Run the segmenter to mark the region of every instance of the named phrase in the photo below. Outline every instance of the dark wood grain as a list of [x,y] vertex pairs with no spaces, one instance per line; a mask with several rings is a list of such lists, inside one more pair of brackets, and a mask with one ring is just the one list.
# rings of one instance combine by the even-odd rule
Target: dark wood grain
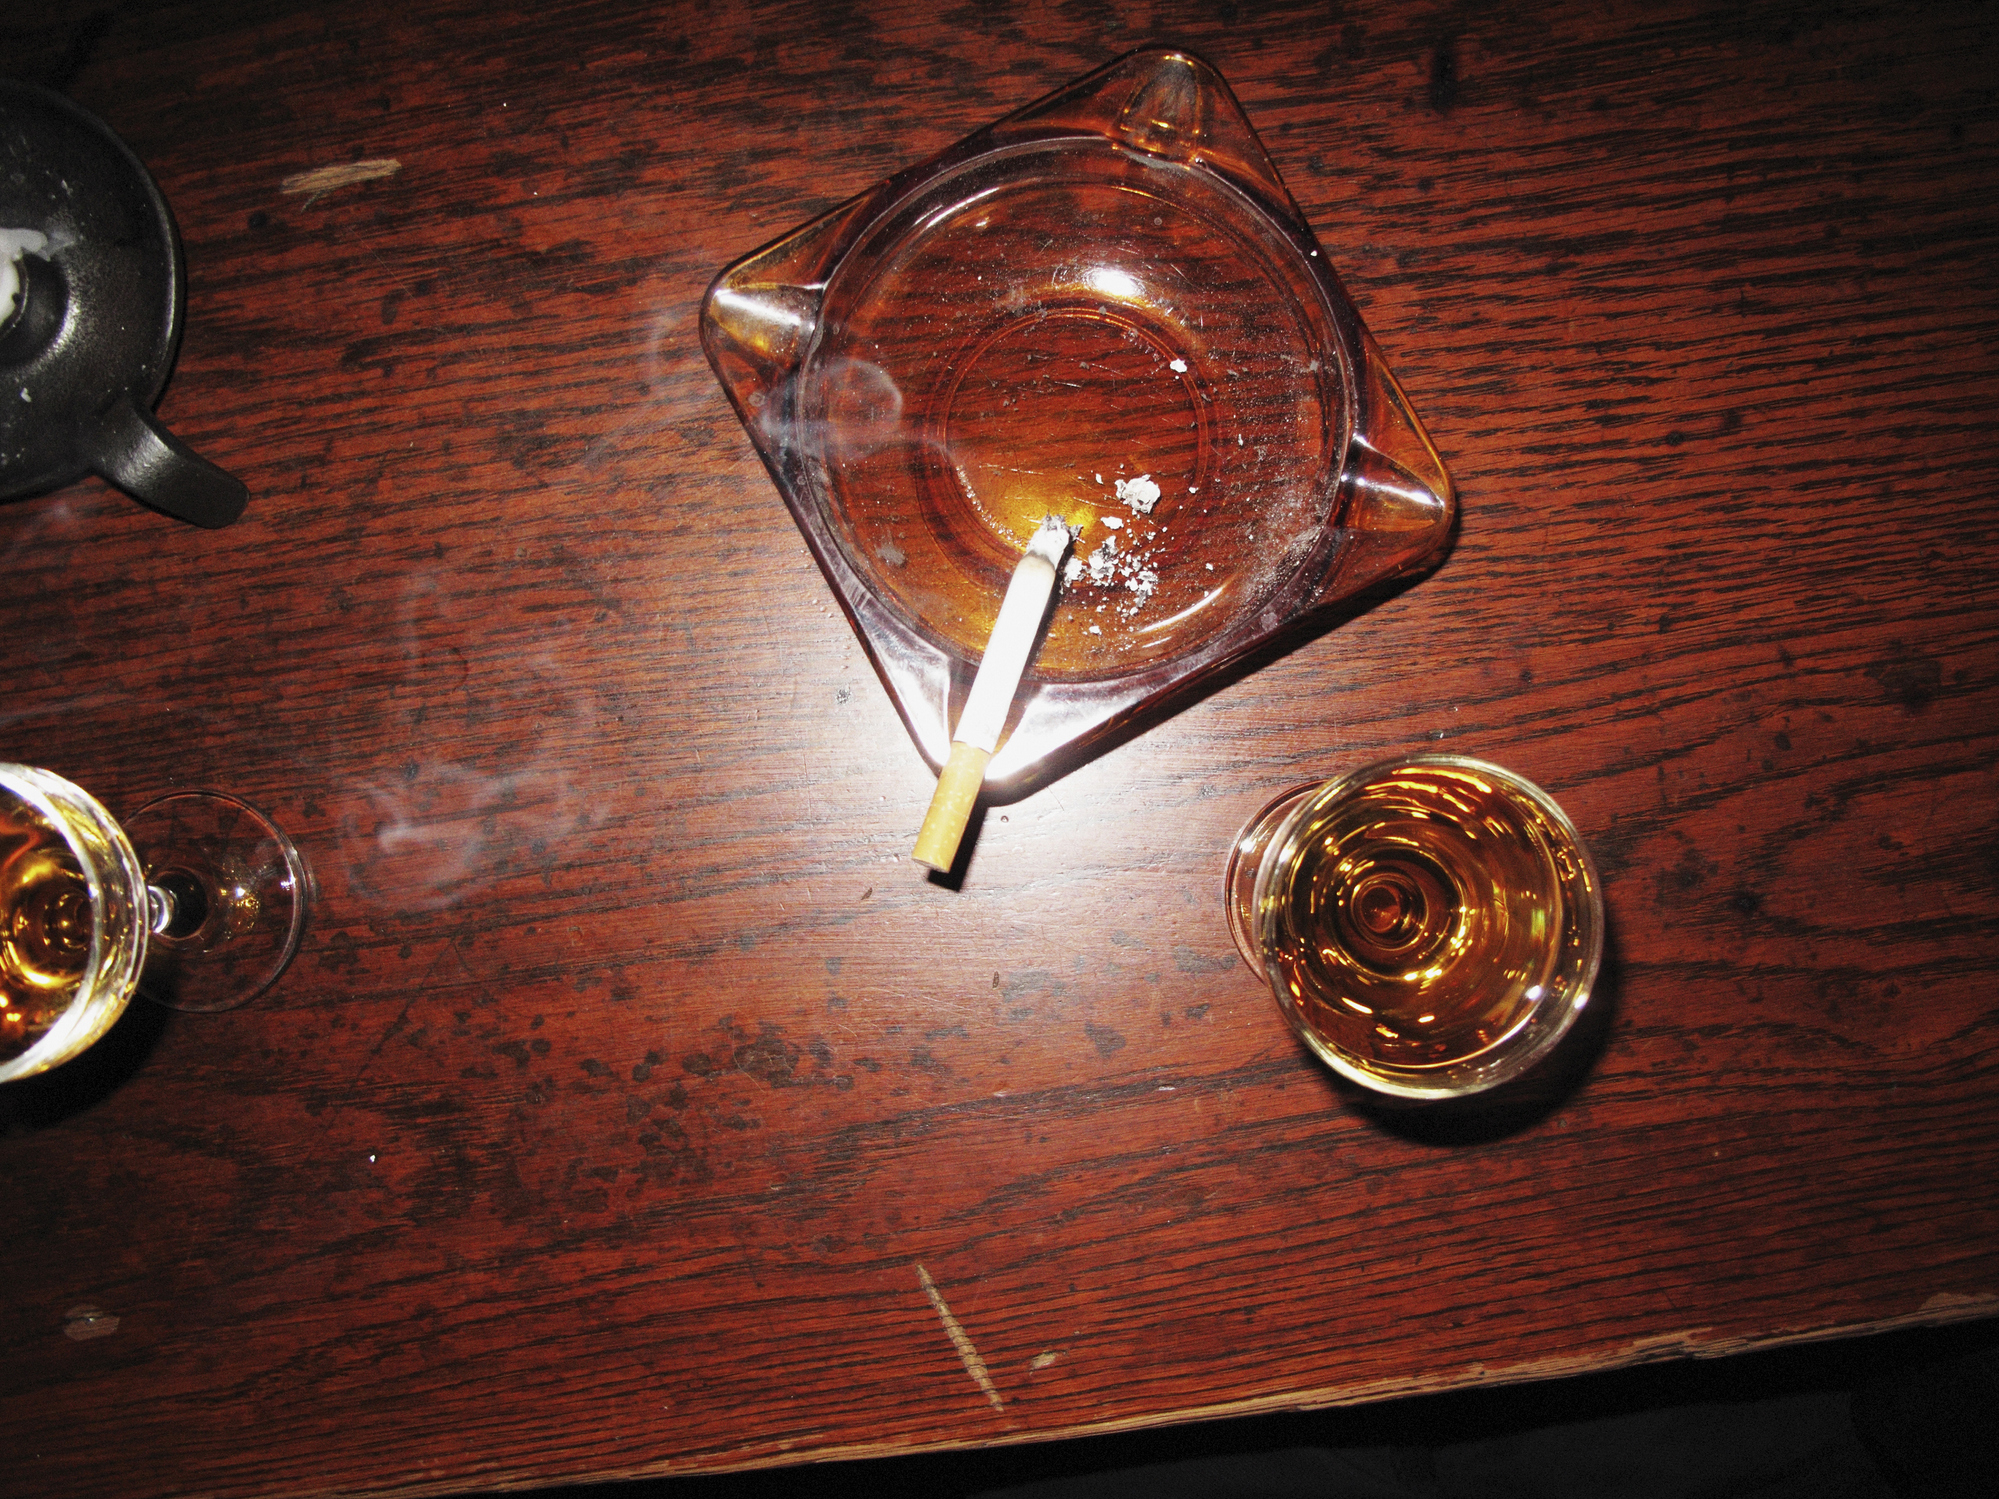
[[[8,1279],[0,1316],[0,1493],[34,1495],[419,1493],[1001,1441],[1441,1389],[1999,1313],[1999,1007],[1991,959],[1999,892],[1999,437],[1999,34],[1976,6],[1459,6],[462,4],[6,6],[0,67],[67,88],[153,167],[185,239],[190,319],[162,418],[253,492],[240,524],[201,534],[91,482],[0,510],[10,684],[0,758],[48,765],[124,811],[173,786],[220,786],[267,806],[300,840],[322,887],[305,948],[279,992],[229,1015],[132,1014],[95,1054],[0,1094]],[[1461,484],[1462,534],[1441,569],[1021,801],[988,809],[959,888],[927,882],[906,857],[932,783],[698,352],[701,291],[740,253],[1137,44],[1195,48],[1227,75]],[[1217,898],[1232,835],[1285,784],[1430,743],[1503,762],[1561,799],[1604,870],[1614,952],[1594,1030],[1568,1073],[1503,1113],[1403,1116],[1357,1103],[1304,1054],[1233,951]],[[299,172],[393,158],[396,174],[314,195],[283,188]],[[983,1363],[982,1389],[925,1290],[926,1276]]]

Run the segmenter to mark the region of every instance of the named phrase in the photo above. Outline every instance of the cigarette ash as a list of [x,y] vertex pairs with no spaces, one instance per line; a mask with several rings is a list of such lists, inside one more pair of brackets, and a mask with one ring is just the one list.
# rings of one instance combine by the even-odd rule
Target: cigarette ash
[[1149,474],[1143,474],[1129,480],[1118,480],[1114,486],[1118,500],[1130,507],[1135,514],[1151,514],[1162,493],[1158,484],[1152,480]]
[[[1114,480],[1114,497],[1131,511],[1131,519],[1109,514],[1099,517],[1108,534],[1094,549],[1084,552],[1078,529],[1078,549],[1065,566],[1064,583],[1072,587],[1083,581],[1108,595],[1094,602],[1095,613],[1109,611],[1120,619],[1131,620],[1150,602],[1160,583],[1154,544],[1166,527],[1152,518],[1163,491],[1148,473]],[[1092,624],[1085,633],[1101,635],[1101,626]]]

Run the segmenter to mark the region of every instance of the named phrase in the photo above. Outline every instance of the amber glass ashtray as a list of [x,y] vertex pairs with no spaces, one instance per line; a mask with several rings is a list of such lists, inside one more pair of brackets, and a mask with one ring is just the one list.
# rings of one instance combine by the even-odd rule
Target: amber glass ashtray
[[707,293],[701,332],[710,361],[923,753],[939,765],[1014,567],[1044,515],[1059,514],[1078,534],[1067,575],[986,780],[1000,787],[1086,755],[1091,746],[1358,590],[1433,562],[1449,540],[1454,494],[1444,467],[1227,85],[1210,66],[1182,52],[1135,53],[984,129],[727,268]]

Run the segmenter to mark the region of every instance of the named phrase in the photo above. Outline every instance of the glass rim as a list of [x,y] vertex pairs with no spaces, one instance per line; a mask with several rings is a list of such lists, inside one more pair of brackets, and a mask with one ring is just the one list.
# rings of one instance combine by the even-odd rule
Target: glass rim
[[[24,764],[0,761],[0,790],[18,797],[61,837],[83,878],[91,909],[91,943],[87,962],[77,981],[77,993],[49,1029],[20,1055],[0,1063],[0,1082],[31,1076],[61,1064],[90,1047],[123,1012],[136,990],[139,964],[144,952],[145,911],[134,913],[140,936],[121,953],[110,951],[106,918],[108,872],[99,853],[81,842],[61,801],[73,800],[106,837],[112,857],[124,861],[131,888],[144,892],[144,870],[117,820],[86,790],[56,773]],[[100,988],[122,991],[113,1001],[94,1005],[83,1000]],[[126,972],[109,971],[122,966]]]

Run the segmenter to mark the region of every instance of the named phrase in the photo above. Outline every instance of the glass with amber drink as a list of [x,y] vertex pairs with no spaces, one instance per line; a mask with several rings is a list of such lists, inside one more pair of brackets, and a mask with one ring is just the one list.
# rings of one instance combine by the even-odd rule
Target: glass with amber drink
[[182,1010],[221,1010],[243,1003],[273,983],[297,950],[311,890],[306,867],[290,840],[255,809],[232,797],[210,792],[181,792],[153,801],[121,825],[91,795],[51,771],[0,763],[0,1083],[43,1072],[83,1052],[110,1028],[136,993]]
[[1236,841],[1226,879],[1226,905],[1233,935],[1245,959],[1263,976],[1290,1024],[1309,1048],[1338,1074],[1373,1091],[1409,1099],[1443,1099],[1478,1093],[1519,1077],[1549,1053],[1585,1008],[1601,961],[1604,923],[1600,885],[1586,848],[1562,808],[1532,783],[1495,765],[1452,755],[1420,755],[1386,761],[1285,794],[1253,819]]

